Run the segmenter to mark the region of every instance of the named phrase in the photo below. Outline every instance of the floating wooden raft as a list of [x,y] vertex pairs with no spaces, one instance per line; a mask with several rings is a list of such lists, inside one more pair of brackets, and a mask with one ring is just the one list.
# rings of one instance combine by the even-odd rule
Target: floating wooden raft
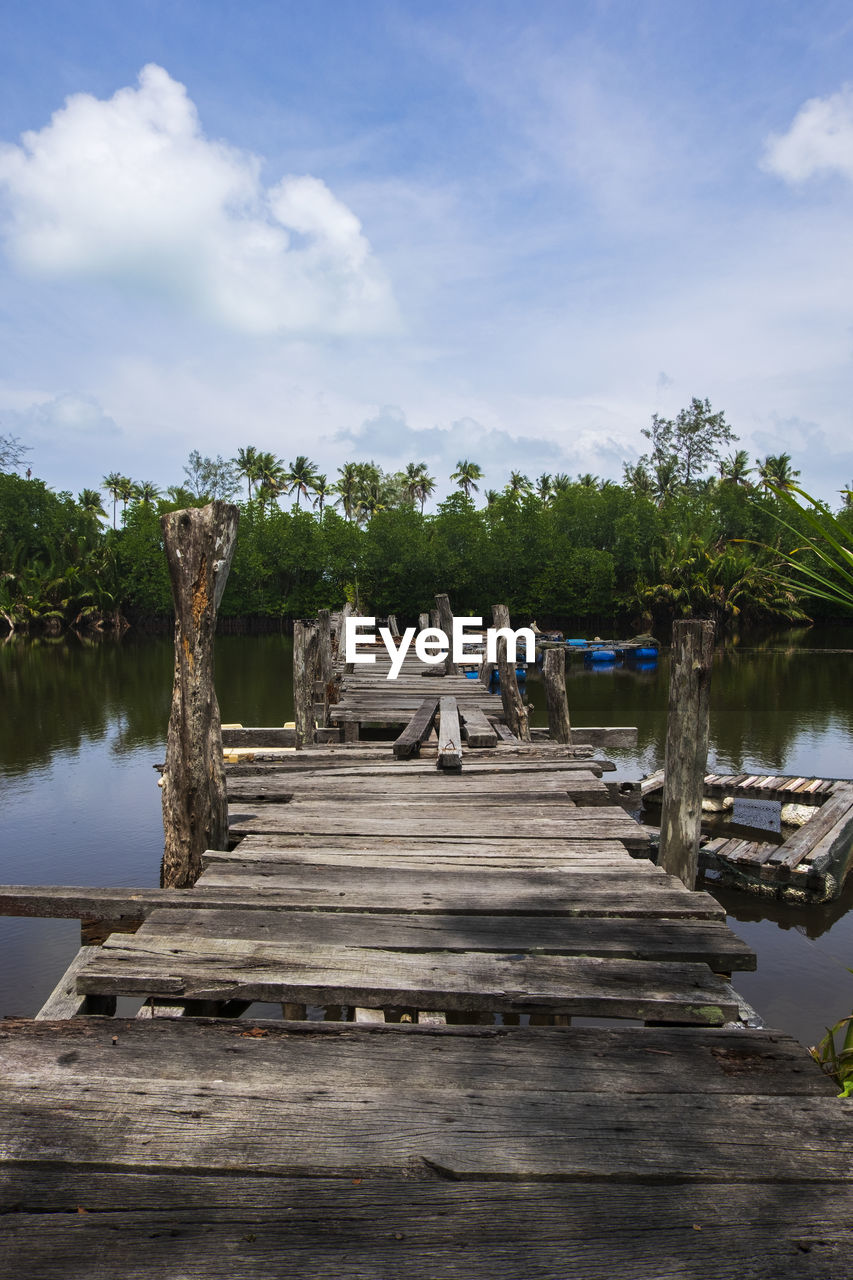
[[853,862],[853,783],[833,782],[831,795],[807,822],[781,844],[720,837],[708,842],[701,851],[701,859],[704,866],[734,883],[766,893],[786,897],[801,896],[810,900],[827,901],[838,896]]
[[[791,775],[751,774],[724,775],[709,773],[704,780],[704,793],[709,796],[731,795],[809,805],[821,805],[839,784],[839,780]],[[641,787],[643,798],[651,798],[662,791],[664,779],[663,769],[642,780]]]

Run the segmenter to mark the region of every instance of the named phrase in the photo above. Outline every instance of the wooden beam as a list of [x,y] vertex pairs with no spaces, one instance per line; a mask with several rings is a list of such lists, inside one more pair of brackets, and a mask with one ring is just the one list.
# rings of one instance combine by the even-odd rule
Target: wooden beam
[[437,768],[455,770],[462,769],[461,732],[457,699],[451,696],[442,696],[439,702],[439,734],[438,739]]
[[426,697],[414,714],[406,727],[393,744],[393,754],[398,759],[406,759],[418,751],[420,745],[429,734],[432,728],[438,709],[438,697]]
[[87,995],[77,992],[77,975],[101,949],[96,946],[83,946],[79,950],[47,1000],[34,1017],[38,1020],[62,1020],[74,1017],[83,1013],[114,1014],[116,1006],[115,996]]

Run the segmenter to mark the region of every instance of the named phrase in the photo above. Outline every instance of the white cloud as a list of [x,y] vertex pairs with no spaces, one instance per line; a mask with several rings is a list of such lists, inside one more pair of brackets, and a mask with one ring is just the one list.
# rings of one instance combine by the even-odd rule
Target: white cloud
[[791,183],[800,183],[816,175],[838,174],[853,180],[853,85],[844,85],[838,92],[825,98],[811,98],[801,107],[787,133],[771,136],[767,142],[762,167]]
[[105,437],[118,436],[121,432],[114,419],[105,413],[102,407],[93,396],[71,393],[63,393],[52,398],[34,403],[21,410],[9,409],[0,412],[0,420],[13,425],[16,431],[23,431],[28,439],[46,445],[66,442],[77,447],[85,443],[87,438],[100,441]]
[[0,145],[0,188],[6,189],[5,234],[10,253],[23,268],[51,277],[105,278],[132,289],[168,296],[231,328],[255,334],[377,332],[395,325],[392,292],[355,215],[315,176],[286,176],[270,189],[262,184],[258,157],[205,137],[186,89],[153,63],[141,70],[138,88],[122,88],[107,102],[85,94],[74,94],[43,129],[23,134],[20,146]]

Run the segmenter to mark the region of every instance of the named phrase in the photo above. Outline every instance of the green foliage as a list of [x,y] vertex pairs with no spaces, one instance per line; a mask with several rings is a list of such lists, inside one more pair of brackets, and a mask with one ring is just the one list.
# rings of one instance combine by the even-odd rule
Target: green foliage
[[[187,474],[195,489],[172,485],[163,499],[155,487],[111,472],[103,481],[116,507],[125,504],[120,528],[103,528],[104,510],[97,490],[82,490],[79,501],[13,474],[0,475],[0,611],[9,625],[83,626],[124,613],[131,621],[171,615],[171,596],[162,547],[160,516],[168,510],[205,503],[207,489],[246,479],[236,551],[220,612],[226,617],[295,618],[349,599],[363,612],[393,613],[410,622],[431,606],[436,591],[449,590],[456,613],[489,616],[492,603],[505,602],[514,617],[535,617],[544,625],[611,619],[615,625],[668,628],[674,617],[711,617],[723,628],[805,620],[799,597],[809,590],[820,607],[837,606],[839,585],[853,594],[853,506],[834,517],[823,506],[797,502],[798,489],[751,485],[743,450],[719,462],[719,479],[696,474],[730,431],[707,402],[696,401],[674,421],[654,421],[656,456],[626,469],[622,485],[592,475],[541,474],[533,485],[522,471],[513,471],[504,489],[486,491],[487,506],[477,507],[472,497],[483,472],[477,464],[461,459],[453,476],[459,488],[430,515],[422,509],[436,482],[421,461],[391,475],[373,462],[346,462],[331,486],[304,454],[285,467],[275,456],[246,445],[229,464],[193,452]],[[288,511],[278,504],[288,489],[293,502]]]
[[[853,1015],[840,1020],[831,1028],[817,1046],[810,1048],[809,1052],[822,1068],[842,1089],[838,1097],[850,1098],[853,1094]],[[836,1043],[836,1036],[841,1036],[840,1049]]]

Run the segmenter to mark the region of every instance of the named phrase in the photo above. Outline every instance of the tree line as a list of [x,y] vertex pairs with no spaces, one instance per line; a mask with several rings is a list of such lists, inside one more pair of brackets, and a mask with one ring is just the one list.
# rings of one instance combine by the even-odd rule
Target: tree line
[[[648,453],[626,466],[620,483],[590,475],[541,474],[534,480],[514,470],[501,490],[486,489],[477,505],[484,469],[471,459],[460,459],[450,478],[458,488],[431,513],[423,510],[438,483],[423,461],[389,474],[373,462],[344,462],[332,482],[303,454],[288,463],[248,445],[228,459],[191,453],[181,482],[165,491],[114,472],[105,475],[100,489],[56,493],[26,470],[25,448],[14,437],[0,436],[0,619],[12,630],[121,626],[168,619],[172,608],[158,519],[164,512],[218,498],[238,499],[242,513],[237,548],[220,615],[280,623],[350,599],[362,613],[394,613],[413,620],[428,607],[436,590],[449,590],[457,612],[487,615],[494,600],[504,601],[515,617],[536,618],[541,626],[610,623],[635,630],[664,629],[678,616],[712,617],[723,629],[806,620],[805,593],[779,570],[792,554],[801,556],[809,526],[782,500],[798,483],[790,454],[769,455],[751,467],[746,451],[722,453],[737,440],[722,414],[696,398],[675,419],[651,418]],[[853,528],[850,492],[845,492],[838,528]],[[810,616],[830,616],[831,602],[808,602]],[[830,522],[832,513],[818,504],[813,518]]]

